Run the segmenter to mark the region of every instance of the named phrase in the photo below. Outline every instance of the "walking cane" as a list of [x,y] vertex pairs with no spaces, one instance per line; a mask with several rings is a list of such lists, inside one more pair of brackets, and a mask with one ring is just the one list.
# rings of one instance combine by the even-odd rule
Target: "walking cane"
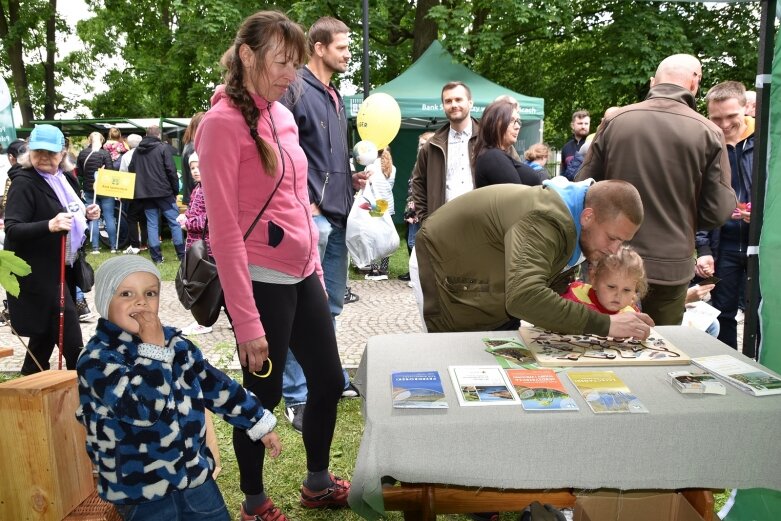
[[59,297],[59,319],[58,342],[59,355],[58,360],[58,369],[62,369],[63,348],[64,336],[64,325],[65,303],[65,274],[66,252],[66,245],[67,231],[61,235],[61,257],[60,274]]

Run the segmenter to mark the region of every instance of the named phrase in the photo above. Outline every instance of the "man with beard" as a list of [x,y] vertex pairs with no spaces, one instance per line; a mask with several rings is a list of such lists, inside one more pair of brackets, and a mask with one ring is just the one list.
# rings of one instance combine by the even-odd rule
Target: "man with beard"
[[473,104],[471,91],[467,85],[459,81],[448,82],[442,89],[441,97],[445,114],[449,122],[440,128],[430,140],[420,149],[412,176],[413,199],[417,217],[421,223],[432,213],[447,202],[474,189],[474,172],[471,159],[479,128],[477,121],[469,116]]
[[571,126],[573,133],[572,138],[561,148],[561,156],[560,175],[565,175],[568,166],[585,142],[590,130],[590,115],[588,111],[584,110],[580,110],[573,113],[571,122]]
[[[345,299],[348,263],[345,235],[347,219],[355,194],[366,182],[366,174],[351,172],[348,144],[348,128],[343,100],[331,79],[334,74],[346,72],[351,55],[349,48],[349,27],[341,21],[331,17],[321,17],[308,30],[309,62],[299,71],[299,80],[280,101],[293,112],[299,131],[299,142],[307,157],[308,163],[307,179],[313,222],[319,232],[318,247],[330,310],[334,320],[342,311]],[[283,380],[283,396],[285,400],[287,417],[296,431],[301,433],[307,395],[307,387],[302,368],[289,349]],[[345,383],[343,397],[357,397],[357,392],[344,371]],[[290,175],[300,174],[292,171]]]

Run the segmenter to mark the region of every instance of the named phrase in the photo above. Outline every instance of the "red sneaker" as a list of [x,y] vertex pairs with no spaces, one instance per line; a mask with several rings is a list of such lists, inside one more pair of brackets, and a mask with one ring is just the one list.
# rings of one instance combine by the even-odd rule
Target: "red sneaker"
[[241,521],[288,521],[287,517],[277,508],[273,504],[272,500],[267,498],[265,502],[251,513],[245,512],[243,503],[241,506],[240,515]]
[[336,508],[349,506],[347,501],[351,485],[349,481],[341,479],[333,474],[330,474],[332,485],[325,489],[320,491],[312,491],[305,486],[301,487],[301,505],[306,508],[327,508],[332,507]]

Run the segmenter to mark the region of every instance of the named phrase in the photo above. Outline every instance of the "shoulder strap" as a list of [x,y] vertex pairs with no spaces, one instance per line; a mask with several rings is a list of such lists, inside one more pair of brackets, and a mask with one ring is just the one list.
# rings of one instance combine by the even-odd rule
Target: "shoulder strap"
[[[283,172],[276,184],[274,189],[271,194],[246,232],[243,237],[243,239],[245,242],[253,230],[259,220],[269,205],[273,197],[277,191],[283,179],[284,175],[284,169]],[[208,214],[204,222],[204,236],[208,229]]]

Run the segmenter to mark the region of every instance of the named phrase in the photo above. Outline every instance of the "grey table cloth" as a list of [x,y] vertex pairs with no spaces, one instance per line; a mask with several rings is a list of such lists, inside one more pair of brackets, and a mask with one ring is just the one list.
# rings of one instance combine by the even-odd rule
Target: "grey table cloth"
[[[354,381],[364,397],[364,432],[353,476],[349,502],[354,511],[367,519],[376,519],[384,512],[381,479],[388,476],[407,483],[430,483],[513,489],[597,488],[634,489],[722,488],[781,488],[781,395],[755,398],[726,383],[727,395],[680,394],[665,380],[669,371],[698,369],[692,366],[598,367],[583,370],[613,370],[650,410],[647,414],[594,414],[563,372],[558,375],[580,407],[580,412],[531,412],[519,406],[460,407],[448,373],[449,365],[496,364],[494,357],[485,351],[481,337],[518,337],[518,332],[471,332],[463,333],[383,335],[370,338]],[[391,372],[439,370],[449,409],[393,409],[391,395]],[[701,331],[681,326],[656,327],[657,331],[692,358],[726,353],[758,365]]]

